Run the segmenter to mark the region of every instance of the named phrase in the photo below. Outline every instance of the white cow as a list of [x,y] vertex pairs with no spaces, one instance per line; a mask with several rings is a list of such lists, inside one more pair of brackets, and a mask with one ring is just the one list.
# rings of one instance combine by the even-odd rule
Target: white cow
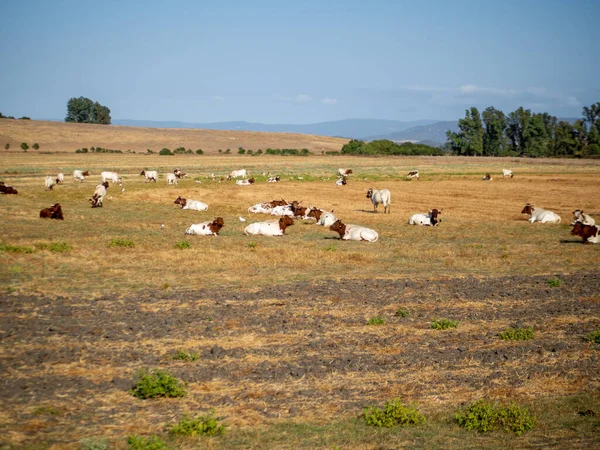
[[343,178],[339,178],[336,182],[337,187],[338,186],[342,186],[347,185],[347,182],[346,177],[341,177]]
[[338,174],[342,177],[344,177],[348,176],[353,173],[352,169],[339,168],[338,170]]
[[236,180],[236,185],[241,186],[247,186],[252,185],[255,181],[254,177],[246,180]]
[[502,169],[503,177],[508,177],[513,178],[514,175],[513,174],[512,170],[506,169]]
[[93,195],[89,200],[93,208],[98,207],[103,207],[103,200],[107,194],[107,190],[109,186],[108,182],[104,182],[98,185],[97,184],[95,191]]
[[560,223],[561,219],[559,215],[551,211],[540,208],[537,208],[527,203],[521,213],[530,215],[529,222],[532,223],[536,222],[547,223]]
[[62,173],[58,173],[57,176],[56,180],[56,184],[64,184],[64,174]]
[[441,210],[433,209],[426,213],[420,213],[412,215],[409,219],[408,224],[413,225],[437,226],[441,219],[438,220],[438,215],[441,215]]
[[595,225],[595,221],[592,217],[585,213],[581,210],[577,210],[573,211],[574,219],[573,223],[570,225],[575,225],[576,222],[582,222],[582,224],[587,225],[593,226]]
[[276,236],[284,236],[286,228],[294,224],[294,220],[290,217],[286,216],[277,220],[261,222],[256,222],[251,224],[246,227],[244,231],[246,235],[253,235]]
[[178,183],[178,181],[176,175],[173,173],[168,173],[166,176],[166,183],[169,185],[177,185]]
[[140,174],[141,176],[145,176],[145,182],[153,181],[156,182],[158,178],[158,174],[157,171],[150,171],[142,170]]
[[339,219],[328,228],[332,231],[337,232],[340,236],[340,240],[366,241],[371,242],[376,242],[378,239],[378,234],[376,231],[362,226],[350,224],[343,224]]
[[248,208],[248,212],[251,213],[258,213],[271,214],[271,212],[273,208],[270,204],[271,203],[259,203]]
[[102,183],[109,181],[122,185],[123,181],[122,177],[118,177],[120,176],[115,172],[111,172],[105,171],[106,172],[101,172],[101,179]]
[[286,216],[293,217],[294,215],[292,205],[278,205],[280,206],[276,206],[271,210],[270,214],[276,216]]
[[223,218],[219,217],[215,219],[216,220],[196,224],[192,224],[191,226],[186,229],[185,234],[188,235],[217,236],[218,236],[220,230],[224,224]]
[[55,183],[55,179],[51,176],[46,176],[45,179],[45,188],[48,190],[52,190]]
[[231,171],[229,175],[227,176],[227,180],[229,180],[235,178],[246,178],[248,175],[246,169],[238,169],[240,170],[235,170]]
[[73,175],[74,181],[77,181],[82,182],[85,178],[85,177],[90,175],[90,172],[88,171],[74,170]]
[[419,171],[415,170],[411,170],[413,171],[409,171],[407,175],[407,179],[411,179],[416,178],[418,182],[419,178]]
[[366,197],[371,199],[372,203],[374,207],[374,211],[377,212],[377,208],[379,204],[383,204],[384,208],[384,213],[391,213],[391,195],[389,190],[385,189],[379,190],[375,190],[370,188],[367,193]]
[[186,199],[179,196],[173,203],[180,205],[182,210],[189,210],[204,211],[208,210],[208,205],[200,201]]

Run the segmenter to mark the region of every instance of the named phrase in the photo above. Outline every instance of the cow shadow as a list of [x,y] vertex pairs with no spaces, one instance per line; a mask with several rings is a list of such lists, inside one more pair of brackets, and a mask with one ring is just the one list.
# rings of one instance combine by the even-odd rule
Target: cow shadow
[[563,244],[583,244],[582,240],[560,240],[560,243]]
[[360,210],[355,210],[355,212],[362,212],[366,213],[377,214],[377,212],[373,210],[369,210],[359,209]]

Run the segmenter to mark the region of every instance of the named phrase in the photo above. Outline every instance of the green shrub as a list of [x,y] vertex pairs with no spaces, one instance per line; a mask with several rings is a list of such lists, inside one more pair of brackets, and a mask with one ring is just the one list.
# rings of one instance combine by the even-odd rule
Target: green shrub
[[112,239],[109,245],[111,247],[120,247],[131,248],[135,247],[135,245],[134,241],[126,239]]
[[40,147],[38,143],[34,143],[32,146],[32,147],[34,150],[38,150]]
[[434,319],[431,323],[430,328],[433,329],[441,330],[445,330],[449,328],[455,328],[458,326],[458,322],[447,319]]
[[10,143],[6,143],[4,148],[7,150],[10,149]]
[[560,287],[562,284],[562,280],[559,278],[551,278],[547,280],[548,285],[552,287]]
[[128,449],[133,450],[165,450],[169,448],[159,437],[154,435],[149,438],[146,438],[142,436],[132,435],[127,439]]
[[27,151],[29,148],[28,144],[24,142],[23,141],[20,145],[20,146],[23,151]]
[[16,246],[2,242],[0,242],[0,252],[15,253],[28,253],[26,254],[32,253],[36,250],[35,249],[30,247],[24,246]]
[[225,431],[226,425],[219,423],[220,418],[214,417],[214,411],[205,416],[199,416],[194,418],[184,417],[177,425],[167,424],[166,427],[170,434],[182,436],[209,436],[222,435]]
[[109,450],[109,443],[107,438],[92,437],[90,438],[84,438],[79,441],[80,445],[79,450]]
[[398,317],[405,317],[409,315],[409,311],[405,308],[402,307],[398,309],[395,314]]
[[175,245],[175,248],[177,248],[181,250],[191,248],[191,244],[188,241],[184,240],[180,240],[182,241],[178,241]]
[[196,152],[196,154],[200,155],[204,154],[203,150],[201,149],[197,149]]
[[397,397],[386,403],[383,409],[372,406],[364,409],[363,414],[367,424],[378,427],[392,427],[398,425],[417,425],[426,422],[426,418],[412,405],[404,405]]
[[599,344],[600,344],[600,326],[598,326],[596,330],[588,335],[588,340],[594,343]]
[[385,324],[385,320],[382,318],[378,316],[375,316],[368,320],[367,323],[369,325],[380,325]]
[[257,243],[255,242],[250,242],[246,245],[251,249],[255,249],[257,247]]
[[247,150],[242,147],[239,147],[238,150],[238,154],[242,155],[245,154],[246,151]]
[[201,357],[195,353],[191,352],[187,352],[182,350],[177,350],[172,354],[171,358],[174,360],[179,360],[191,362],[198,360]]
[[173,155],[173,154],[170,149],[166,148],[164,148],[160,150],[159,155]]
[[36,246],[41,250],[48,250],[52,252],[62,253],[65,252],[69,252],[72,250],[72,246],[69,244],[65,242],[54,242],[50,243],[45,243],[37,244]]
[[161,397],[182,397],[186,395],[184,383],[166,371],[157,370],[153,372],[143,371],[138,372],[138,378],[135,386],[131,391],[132,395],[141,399]]
[[337,246],[335,244],[332,244],[328,245],[325,249],[325,251],[329,251],[333,252],[337,250]]
[[495,403],[491,403],[482,399],[472,404],[468,408],[459,410],[455,417],[459,425],[471,430],[482,432],[498,429],[503,429],[520,435],[524,432],[532,429],[534,424],[534,418],[530,414],[527,409],[512,403],[507,406],[501,406]]
[[534,331],[533,327],[521,327],[513,328],[509,327],[503,332],[499,334],[500,339],[505,340],[528,340],[534,338]]

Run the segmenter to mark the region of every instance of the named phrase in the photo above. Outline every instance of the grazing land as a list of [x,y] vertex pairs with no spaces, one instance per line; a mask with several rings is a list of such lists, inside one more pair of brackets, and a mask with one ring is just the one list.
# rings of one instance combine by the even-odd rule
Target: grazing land
[[[0,446],[8,448],[79,448],[81,439],[109,440],[111,448],[127,448],[127,436],[158,436],[174,448],[562,448],[592,448],[600,445],[600,346],[587,338],[600,324],[600,247],[570,235],[571,211],[581,209],[600,220],[600,161],[430,157],[365,158],[315,155],[303,157],[217,155],[74,154],[64,153],[4,152],[0,161],[0,179],[20,193],[0,196],[1,256],[0,265],[0,405]],[[249,205],[282,198],[331,210],[344,221],[378,230],[377,243],[339,241],[336,234],[299,219],[280,239],[243,235],[245,225],[267,217],[247,213]],[[502,431],[478,433],[460,428],[453,418],[458,408],[484,397],[524,405],[536,416],[534,429],[519,436]],[[424,425],[380,430],[366,425],[359,416],[365,406],[381,405],[395,397],[415,404],[428,420]],[[139,369],[164,369],[188,384],[186,397],[142,400],[129,394]],[[165,425],[212,410],[229,425],[224,437],[170,438]],[[91,208],[88,201],[104,170],[114,170],[124,177],[124,187],[110,184],[103,208]],[[520,212],[526,202],[555,211],[563,218],[560,224],[530,224]],[[188,225],[222,217],[226,223],[219,237],[183,236]],[[391,190],[392,214],[374,213],[365,191],[371,187]],[[409,215],[442,208],[442,223],[436,228],[407,225]],[[236,186],[233,181],[217,181],[231,170],[245,168],[258,180],[252,186]],[[500,340],[499,334],[512,327],[534,327],[532,340]],[[207,212],[184,211],[172,202],[179,196],[208,203]],[[39,219],[40,210],[59,202],[66,220]],[[165,174],[178,167],[189,175],[176,186],[166,186]],[[66,183],[44,191],[44,176],[65,172]],[[339,167],[354,169],[347,186],[335,186],[335,175]],[[442,331],[430,328],[435,319],[454,320],[459,326]],[[80,184],[71,180],[73,169],[90,170],[92,175]],[[140,170],[159,170],[158,183],[145,183]],[[95,144],[107,148],[133,148],[127,141]],[[404,179],[411,169],[420,170],[420,181]],[[514,179],[502,179],[501,168],[513,169]],[[268,173],[281,176],[281,183],[265,183]],[[196,356],[187,360],[174,358],[175,352]],[[487,171],[495,178],[490,183],[480,180]],[[293,142],[277,148],[302,148]]]

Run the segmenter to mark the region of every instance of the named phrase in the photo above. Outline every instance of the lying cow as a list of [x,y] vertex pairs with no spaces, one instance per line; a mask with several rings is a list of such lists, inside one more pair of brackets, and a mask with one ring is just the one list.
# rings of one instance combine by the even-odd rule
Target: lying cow
[[561,219],[559,215],[551,211],[540,208],[537,208],[532,205],[527,203],[521,212],[522,214],[526,214],[530,215],[529,222],[532,223],[536,222],[547,223],[560,223]]
[[271,212],[273,208],[270,203],[259,203],[248,208],[248,212],[251,213],[258,213],[271,214]]
[[577,221],[581,222],[585,225],[595,225],[595,221],[592,217],[585,213],[581,210],[577,209],[578,210],[573,211],[574,221],[570,224],[574,226]]
[[338,170],[338,174],[342,177],[346,177],[352,174],[354,174],[353,173],[352,169],[348,169],[340,168]]
[[0,182],[0,193],[3,194],[18,194],[18,191],[12,187],[10,186],[6,186],[4,182]]
[[246,227],[244,231],[246,235],[253,235],[276,236],[283,236],[287,227],[294,225],[294,221],[290,216],[285,216],[276,221],[256,222],[251,224]]
[[236,180],[236,185],[241,186],[247,186],[252,185],[255,181],[254,177],[246,180]]
[[581,222],[577,221],[574,226],[571,232],[571,235],[577,235],[582,237],[584,244],[594,243],[595,244],[599,242],[600,236],[600,228],[592,225],[586,225]]
[[220,216],[211,222],[205,222],[192,225],[186,229],[185,234],[188,235],[217,236],[218,236],[219,232],[224,225],[224,221]]
[[59,220],[64,220],[62,209],[60,204],[56,203],[57,204],[53,204],[50,208],[45,208],[41,210],[39,214],[40,218],[47,218]]
[[280,177],[278,176],[274,176],[276,177],[269,177],[267,181],[269,183],[275,183],[280,181]]
[[512,170],[506,169],[502,169],[503,176],[504,178],[508,177],[513,178],[514,175],[513,174]]
[[374,207],[374,212],[377,212],[378,204],[383,204],[384,208],[384,213],[391,213],[391,196],[390,191],[386,189],[380,190],[375,190],[371,188],[367,192],[366,197],[371,199],[372,203]]
[[419,178],[419,171],[415,170],[412,171],[409,171],[407,175],[407,179],[411,179],[416,178],[418,182]]
[[156,182],[158,178],[158,172],[156,171],[152,171],[142,170],[140,174],[140,176],[145,176],[145,182],[149,182],[151,181]]
[[74,169],[73,174],[74,181],[78,181],[80,182],[84,181],[85,177],[90,176],[90,172],[88,171],[75,170]]
[[311,218],[311,217],[316,219],[316,225],[329,227],[336,221],[339,219],[333,214],[333,211],[329,212],[316,208],[310,208],[306,214],[304,218]]
[[200,201],[186,199],[179,196],[174,202],[174,204],[180,205],[182,210],[189,210],[204,211],[208,210],[208,205]]
[[336,182],[336,185],[339,186],[343,186],[347,185],[347,182],[346,177],[341,177],[343,178],[339,178]]
[[89,200],[92,208],[101,207],[103,206],[103,199],[105,198],[109,184],[108,182],[103,182],[97,186],[95,191],[93,195]]
[[246,169],[238,169],[240,170],[235,170],[231,171],[229,175],[227,175],[227,180],[233,179],[236,178],[246,178],[248,175]]
[[438,215],[441,215],[442,210],[432,209],[427,214],[422,213],[418,213],[413,215],[409,218],[408,224],[413,225],[436,226],[442,221],[441,218],[438,221]]
[[482,178],[482,180],[487,181],[492,181],[493,178],[492,177],[490,173],[486,173]]
[[341,220],[337,220],[328,228],[332,231],[337,232],[340,236],[340,240],[366,241],[371,242],[376,242],[378,239],[378,234],[376,231],[362,226],[349,224],[344,224]]

